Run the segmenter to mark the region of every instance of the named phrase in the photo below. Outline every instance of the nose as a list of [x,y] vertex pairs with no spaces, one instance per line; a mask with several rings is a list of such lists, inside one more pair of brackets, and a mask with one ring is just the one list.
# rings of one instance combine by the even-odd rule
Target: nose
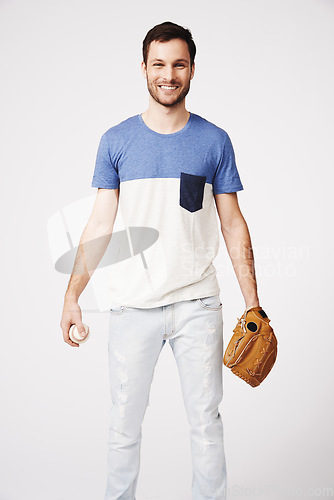
[[175,68],[172,66],[174,65],[165,65],[164,72],[164,79],[168,82],[173,82],[175,77]]

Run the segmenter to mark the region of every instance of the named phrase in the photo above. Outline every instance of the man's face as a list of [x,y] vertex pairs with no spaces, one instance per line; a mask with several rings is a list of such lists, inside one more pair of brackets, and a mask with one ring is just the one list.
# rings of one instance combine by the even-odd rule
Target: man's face
[[[153,99],[160,104],[167,107],[171,107],[176,105],[184,99],[188,93],[190,88],[190,81],[193,77],[194,73],[194,63],[192,69],[190,66],[190,57],[187,43],[181,39],[174,39],[166,42],[153,41],[149,47],[147,61],[147,67],[142,61],[142,70],[145,77],[146,77],[148,90]],[[169,88],[163,87],[168,86]]]

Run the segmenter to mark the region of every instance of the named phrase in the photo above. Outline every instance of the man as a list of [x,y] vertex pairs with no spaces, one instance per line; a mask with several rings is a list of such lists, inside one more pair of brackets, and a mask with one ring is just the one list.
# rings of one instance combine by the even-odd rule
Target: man
[[80,331],[84,331],[78,299],[108,246],[118,209],[126,230],[126,239],[121,238],[120,231],[114,235],[114,249],[115,264],[111,266],[109,354],[110,386],[112,400],[108,447],[108,476],[105,500],[134,500],[139,472],[141,431],[156,363],[162,348],[168,339],[177,363],[185,406],[189,422],[193,467],[192,495],[194,500],[226,499],[226,467],[223,440],[223,424],[218,408],[223,396],[222,380],[223,338],[222,312],[216,271],[212,263],[219,249],[218,212],[222,232],[245,302],[246,309],[259,305],[250,236],[246,223],[239,209],[236,192],[243,189],[236,166],[232,142],[224,130],[185,108],[185,101],[194,73],[196,48],[189,30],[169,21],[153,27],[144,38],[142,70],[149,92],[149,107],[144,113],[133,116],[112,127],[103,134],[99,145],[92,185],[98,189],[94,208],[80,241],[79,250],[65,297],[61,325],[65,342],[72,346],[78,345],[69,339],[68,330],[75,323]]

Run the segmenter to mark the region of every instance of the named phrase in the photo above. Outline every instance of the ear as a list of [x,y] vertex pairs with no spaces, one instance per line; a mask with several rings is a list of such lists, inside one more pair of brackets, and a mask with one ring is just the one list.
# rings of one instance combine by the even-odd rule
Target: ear
[[194,75],[195,69],[195,63],[194,61],[192,66],[190,79],[192,79]]
[[143,60],[141,63],[141,70],[144,77],[146,78],[146,66]]

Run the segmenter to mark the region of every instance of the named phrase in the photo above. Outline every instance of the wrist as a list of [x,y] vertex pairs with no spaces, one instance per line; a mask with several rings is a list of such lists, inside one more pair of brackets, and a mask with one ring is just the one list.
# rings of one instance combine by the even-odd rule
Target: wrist
[[67,291],[65,294],[64,302],[69,303],[78,303],[78,301],[79,297],[75,293]]
[[260,304],[258,298],[257,300],[249,301],[245,302],[245,307],[247,311],[252,308],[256,307],[260,307]]

